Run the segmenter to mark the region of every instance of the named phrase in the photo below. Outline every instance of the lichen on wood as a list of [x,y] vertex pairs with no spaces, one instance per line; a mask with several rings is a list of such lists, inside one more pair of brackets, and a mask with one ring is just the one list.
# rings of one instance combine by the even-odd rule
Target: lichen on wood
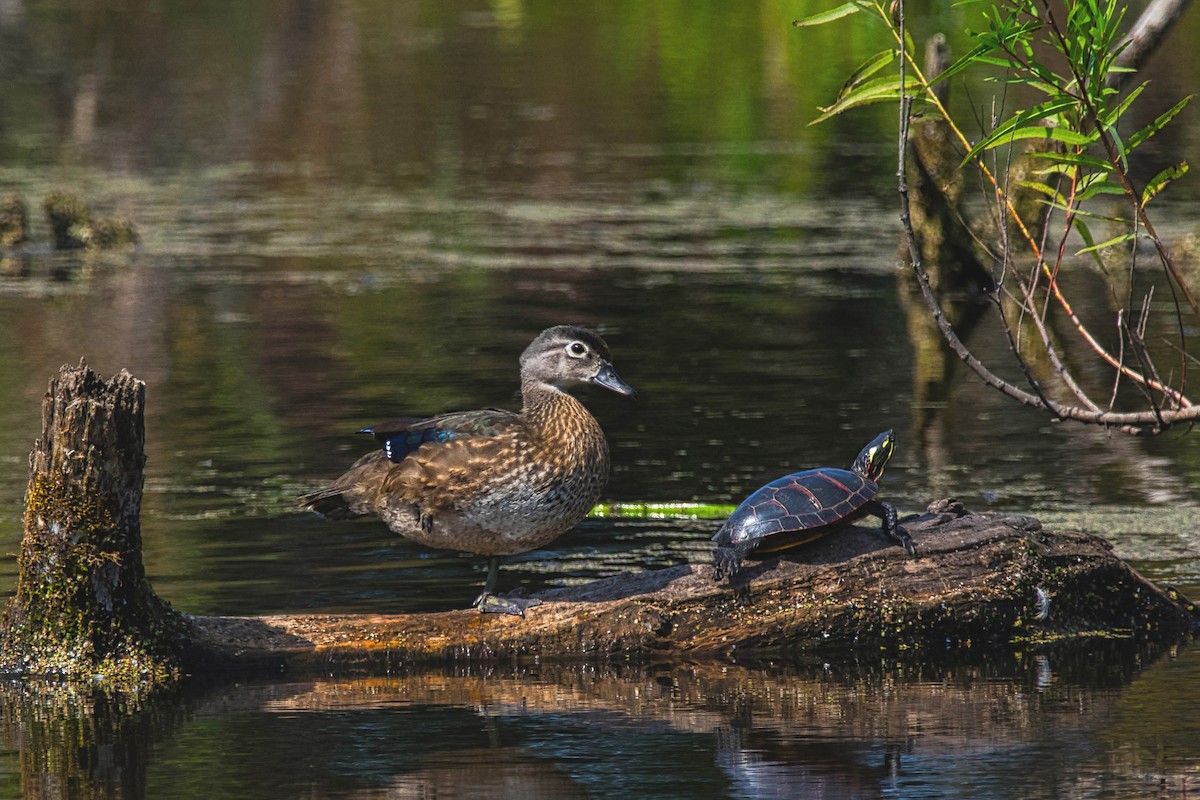
[[186,622],[155,595],[145,576],[141,553],[140,515],[144,462],[144,384],[125,371],[106,383],[82,362],[78,368],[64,367],[50,385],[43,403],[43,430],[30,455],[30,471],[17,591],[5,607],[0,622],[0,671],[94,681],[119,685],[164,682],[178,677]]
[[121,218],[93,218],[86,204],[78,195],[64,191],[53,191],[47,195],[43,202],[43,208],[52,232],[55,248],[59,250],[85,248],[106,249],[138,243],[139,238],[131,221]]

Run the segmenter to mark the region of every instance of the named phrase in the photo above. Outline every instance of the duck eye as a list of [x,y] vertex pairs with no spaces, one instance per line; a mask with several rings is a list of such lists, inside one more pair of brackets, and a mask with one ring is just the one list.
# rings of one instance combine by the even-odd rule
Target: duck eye
[[574,358],[582,358],[587,355],[588,350],[585,344],[578,341],[576,341],[569,344],[566,349],[568,354],[569,355]]

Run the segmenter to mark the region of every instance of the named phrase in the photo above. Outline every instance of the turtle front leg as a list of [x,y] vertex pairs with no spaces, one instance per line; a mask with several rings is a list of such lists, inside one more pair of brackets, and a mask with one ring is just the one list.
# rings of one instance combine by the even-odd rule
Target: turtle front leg
[[732,579],[740,569],[741,563],[752,548],[736,544],[717,546],[713,553],[713,580],[718,581],[727,576]]
[[910,535],[899,526],[898,514],[894,506],[885,501],[874,500],[867,504],[866,509],[868,513],[878,517],[883,521],[881,527],[886,536],[903,547],[910,556],[916,556],[916,546]]

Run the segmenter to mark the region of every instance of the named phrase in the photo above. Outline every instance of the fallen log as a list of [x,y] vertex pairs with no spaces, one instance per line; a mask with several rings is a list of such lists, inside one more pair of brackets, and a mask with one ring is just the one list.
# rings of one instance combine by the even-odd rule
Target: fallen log
[[553,589],[535,595],[544,601],[521,618],[463,610],[421,614],[375,615],[283,615],[252,617],[194,617],[193,666],[208,669],[252,666],[299,669],[394,669],[413,662],[507,659],[722,657],[746,653],[844,653],[852,649],[925,651],[1054,641],[1099,636],[1162,641],[1182,636],[1196,625],[1196,610],[1179,594],[1153,586],[1117,557],[1105,541],[1093,535],[1046,531],[1033,517],[968,513],[955,501],[940,501],[906,526],[920,545],[914,559],[865,528],[852,528],[781,559],[768,560],[743,570],[735,587],[713,581],[708,565],[689,565],[612,577],[581,586]]
[[714,581],[706,563],[621,575],[578,586],[545,591],[523,618],[466,610],[400,615],[287,615],[248,617],[202,617],[179,614],[155,596],[142,568],[138,519],[142,486],[144,385],[126,372],[105,383],[83,364],[53,379],[43,407],[43,433],[33,449],[19,583],[0,624],[0,671],[65,678],[153,684],[173,680],[183,673],[244,669],[347,671],[440,661],[700,658],[759,653],[843,653],[855,649],[930,652],[1097,636],[1127,637],[1159,642],[1177,638],[1196,626],[1196,612],[1187,601],[1144,580],[1096,536],[1047,531],[1032,517],[969,513],[955,500],[939,501],[905,525],[919,544],[914,558],[866,528],[851,528],[782,557],[746,565],[734,585]]

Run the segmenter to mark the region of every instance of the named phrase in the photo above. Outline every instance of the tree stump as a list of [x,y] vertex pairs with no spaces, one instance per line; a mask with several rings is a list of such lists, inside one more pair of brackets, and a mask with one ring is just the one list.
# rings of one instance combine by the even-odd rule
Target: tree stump
[[92,679],[116,684],[161,682],[178,676],[185,620],[157,597],[146,579],[141,554],[140,514],[144,463],[144,384],[124,370],[106,383],[81,361],[79,368],[64,367],[51,382],[42,406],[43,427],[30,455],[30,470],[17,589],[0,618],[0,670],[31,675]]

